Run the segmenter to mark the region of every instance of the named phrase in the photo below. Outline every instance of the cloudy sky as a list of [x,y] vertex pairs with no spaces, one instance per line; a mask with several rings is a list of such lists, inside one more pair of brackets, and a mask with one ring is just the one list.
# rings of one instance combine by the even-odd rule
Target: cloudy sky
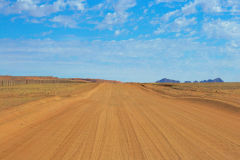
[[226,81],[240,81],[240,0],[234,0],[122,0],[0,0],[0,75],[50,75],[62,77],[82,77],[112,79],[124,81],[152,82],[166,77],[183,81],[188,80],[199,80],[220,77]]

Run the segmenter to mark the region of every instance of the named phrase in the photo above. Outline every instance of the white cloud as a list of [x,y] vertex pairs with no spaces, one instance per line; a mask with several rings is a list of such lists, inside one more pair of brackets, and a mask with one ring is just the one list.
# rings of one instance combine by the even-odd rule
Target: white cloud
[[50,21],[58,23],[61,25],[64,25],[62,26],[72,28],[76,28],[78,27],[77,22],[72,18],[74,17],[68,16],[61,15],[53,17]]
[[54,31],[50,30],[46,32],[42,32],[41,35],[42,36],[44,37],[53,33],[53,32]]
[[120,13],[125,12],[130,8],[134,7],[136,4],[136,0],[118,0],[118,1],[114,6],[115,12]]
[[85,0],[56,0],[51,3],[51,4],[45,1],[41,0],[18,0],[15,2],[9,2],[9,3],[4,0],[1,0],[0,5],[0,9],[3,4],[4,6],[5,7],[1,9],[0,13],[9,14],[18,14],[29,15],[35,17],[42,17],[51,15],[51,14],[59,12],[65,10],[68,5],[72,10],[84,10],[84,5]]
[[196,24],[197,22],[195,17],[187,19],[185,18],[187,17],[180,17],[174,20],[174,25],[178,28],[182,28],[187,26]]
[[200,7],[203,11],[203,12],[208,13],[213,13],[220,12],[224,11],[223,6],[223,4],[221,0],[193,0],[195,1],[191,1],[183,6],[180,11],[185,15],[193,14],[197,12],[198,9],[196,8]]
[[138,28],[140,27],[136,26],[132,29],[135,31],[139,29]]
[[191,2],[187,4],[183,7],[181,9],[181,13],[186,14],[184,15],[188,15],[191,14],[196,13],[196,3],[197,5],[196,1],[192,1],[194,2]]
[[[200,8],[202,12],[207,13],[217,13],[228,12],[234,14],[239,14],[240,12],[240,1],[238,0],[192,0],[194,1],[190,1],[183,6],[179,11],[179,9],[165,14],[163,17],[164,20],[164,17],[167,21],[171,16],[176,16],[180,14],[187,15],[193,14],[197,13]],[[158,2],[172,2],[175,0],[155,0]]]
[[186,0],[156,0],[157,5],[158,4],[161,3],[165,3],[178,2],[186,2]]
[[119,13],[116,12],[112,13],[107,13],[107,14],[102,22],[100,22],[97,26],[98,29],[110,29],[110,31],[113,27],[114,26],[118,24],[122,24],[125,23],[128,17],[128,13],[127,12]]
[[115,33],[116,36],[120,35],[121,31],[120,30],[116,30]]
[[226,5],[226,6],[231,8],[231,12],[234,14],[239,14],[240,12],[240,1],[238,0],[227,0],[227,3],[223,4]]
[[218,0],[194,0],[187,3],[180,9],[175,10],[167,13],[163,15],[161,19],[165,21],[171,20],[169,19],[172,17],[176,17],[181,15],[182,17],[183,15],[185,16],[197,13],[199,8],[201,8],[204,13],[214,13],[225,12],[226,10],[223,5],[222,1]]
[[236,48],[240,49],[240,40],[233,40],[229,42],[228,45],[228,46],[232,46],[231,47],[236,49]]
[[[110,75],[123,75],[120,79],[126,77],[129,79],[133,78],[137,76],[142,77],[143,71],[147,73],[147,70],[153,73],[153,77],[158,78],[164,76],[163,73],[168,76],[176,76],[179,78],[183,78],[187,76],[195,76],[194,79],[199,79],[199,74],[207,76],[212,76],[212,71],[218,71],[222,75],[223,68],[235,70],[239,70],[240,56],[240,49],[237,45],[238,41],[233,42],[222,46],[213,46],[198,42],[191,39],[161,39],[139,40],[134,39],[115,41],[98,41],[86,42],[75,40],[68,40],[56,41],[49,39],[38,40],[34,39],[24,40],[18,40],[0,39],[0,68],[8,68],[8,71],[15,71],[28,66],[36,73],[43,67],[47,66],[47,70],[50,71],[56,70],[55,74],[62,71],[59,67],[64,69],[63,73],[67,74],[71,71],[76,72],[79,76],[87,73],[96,76],[96,73],[108,73],[107,75],[108,79]],[[234,76],[233,72],[228,73],[229,77],[221,77],[225,79],[231,80]],[[129,70],[131,71],[133,68],[135,72],[131,72],[130,75],[121,72]],[[217,56],[224,56],[224,59],[216,59]],[[110,74],[107,70],[115,68]],[[99,74],[100,78],[104,78]],[[238,74],[238,79],[240,79]]]
[[[33,22],[42,22],[39,20],[41,17],[49,17],[53,15],[56,17],[49,19],[52,22],[62,23],[66,27],[72,27],[70,28],[76,27],[77,24],[76,19],[72,18],[76,13],[70,13],[62,12],[67,10],[82,11],[99,11],[102,13],[94,17],[101,16],[101,14],[105,14],[104,19],[100,22],[97,23],[96,28],[103,29],[111,29],[117,25],[123,24],[127,21],[130,14],[128,10],[136,5],[136,0],[106,0],[103,2],[92,8],[86,8],[86,0],[54,0],[50,1],[38,0],[20,0],[14,1],[0,0],[0,13],[5,14],[10,14],[21,15],[18,17],[24,17],[29,23],[33,21],[30,20],[34,18]],[[56,16],[56,13],[61,13],[59,14]],[[90,16],[91,12],[90,14],[87,16]]]
[[161,26],[157,28],[154,32],[154,34],[161,34],[165,32],[165,27],[161,27]]
[[148,11],[148,9],[144,9],[143,12],[145,15]]
[[122,34],[128,34],[130,32],[128,30],[124,29],[117,29],[117,31],[116,29],[114,33],[116,37],[117,36],[118,36]]
[[[240,14],[240,1],[234,0],[193,0],[188,2],[183,6],[179,9],[174,10],[169,12],[165,14],[160,18],[154,20],[156,21],[152,21],[152,24],[159,24],[159,27],[153,32],[156,34],[160,34],[166,32],[178,32],[182,30],[188,31],[190,36],[196,34],[196,32],[190,28],[186,27],[193,24],[202,24],[195,19],[187,19],[184,17],[192,17],[193,14],[198,14],[199,12],[203,12],[205,18],[205,15],[219,15],[221,12],[221,15],[233,15]],[[210,38],[225,38],[230,39],[238,37],[239,39],[239,33],[240,27],[237,19],[235,16],[235,20],[221,20],[221,19],[209,21],[209,18],[203,22],[203,31],[206,36]],[[167,2],[168,0],[158,1]]]
[[161,20],[165,21],[169,21],[169,19],[173,16],[177,16],[179,12],[179,10],[174,10],[176,11],[172,11],[165,14],[161,17]]
[[222,12],[223,11],[223,7],[220,0],[195,0],[187,4],[183,7],[182,8],[181,10],[183,14],[187,15],[189,14],[193,14],[197,12],[197,7],[201,7],[203,11],[203,12],[210,13]]
[[58,12],[64,9],[66,5],[64,1],[60,0],[56,1],[52,4],[40,4],[40,1],[26,0],[18,0],[18,1],[10,3],[2,12],[3,12],[6,14],[26,14],[35,17],[40,17],[47,16],[53,13]]
[[84,4],[85,0],[69,0],[66,2],[73,10],[77,9],[75,10],[81,10],[81,11],[85,9],[85,2]]
[[171,32],[179,32],[186,31],[190,33],[193,31],[189,28],[188,27],[196,24],[197,22],[195,17],[189,18],[187,20],[187,18],[183,16],[183,17],[176,18],[173,22],[169,23],[161,23],[159,27],[154,32],[155,34],[159,34]]
[[[196,42],[191,39],[173,39],[157,38],[159,39],[141,40],[134,39],[115,41],[98,41],[86,42],[75,40],[57,41],[49,39],[44,39],[42,40],[38,39],[20,40],[0,39],[0,54],[18,54],[16,55],[36,54],[40,56],[50,56],[57,54],[64,56],[68,53],[68,56],[76,55],[83,56],[83,55],[92,57],[93,54],[100,57],[105,56],[113,56],[120,55],[124,57],[153,57],[151,58],[158,57],[173,58],[180,57],[187,52],[191,51],[194,53],[206,55],[207,54],[215,53],[220,54],[220,52],[215,52],[216,46],[208,46],[202,43]],[[224,46],[217,49],[224,49]]]
[[9,5],[9,2],[4,0],[0,0],[0,10],[5,10],[3,9]]
[[[160,24],[159,28],[153,33],[158,34],[165,32],[165,30],[169,32],[178,32],[182,30],[182,29],[186,29],[186,27],[193,24],[197,24],[199,22],[195,19],[191,18],[186,19],[185,17],[190,17],[190,15],[196,14],[199,12],[203,12],[204,14],[213,15],[211,14],[221,13],[225,14],[226,12],[231,13],[233,13],[233,8],[240,8],[240,0],[239,2],[232,0],[193,0],[188,2],[179,9],[174,10],[169,12],[165,14],[159,19],[157,23]],[[214,28],[214,25],[216,28],[216,25],[210,23],[208,27],[206,23],[204,27],[206,31],[211,29],[209,28]],[[160,0],[158,2],[166,2],[169,0]],[[231,31],[234,28],[236,27],[230,28],[230,24],[228,29]],[[194,33],[193,30],[189,30],[189,33]],[[215,31],[212,29],[211,33],[214,34]]]
[[231,39],[240,38],[240,23],[235,21],[227,20],[223,20],[219,19],[209,22],[205,22],[203,26],[203,30],[208,37],[211,38],[224,38]]
[[115,3],[111,1],[109,3],[111,2],[114,10],[114,12],[108,12],[105,17],[103,21],[98,24],[97,27],[99,29],[112,29],[115,25],[124,24],[127,20],[129,16],[129,12],[128,14],[127,10],[135,6],[136,4],[136,0],[119,0]]

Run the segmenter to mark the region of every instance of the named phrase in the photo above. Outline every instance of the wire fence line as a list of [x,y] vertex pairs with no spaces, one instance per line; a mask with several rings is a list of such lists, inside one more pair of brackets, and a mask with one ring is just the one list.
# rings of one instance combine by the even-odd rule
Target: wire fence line
[[39,84],[54,83],[82,83],[78,81],[66,80],[59,79],[55,80],[56,79],[52,80],[1,80],[0,78],[0,86],[13,86],[23,84]]

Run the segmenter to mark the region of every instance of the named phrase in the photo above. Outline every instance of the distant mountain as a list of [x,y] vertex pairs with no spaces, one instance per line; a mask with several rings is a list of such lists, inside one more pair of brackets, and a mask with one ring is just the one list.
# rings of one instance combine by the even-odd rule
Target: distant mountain
[[[217,83],[224,82],[221,78],[217,78],[215,79],[211,79],[199,81],[192,81],[194,82],[188,81],[183,82],[185,83]],[[164,78],[158,81],[155,82],[157,83],[180,83],[180,81],[176,80],[166,79],[168,78]]]
[[209,83],[220,82],[224,82],[221,78],[217,78],[215,79],[211,80],[213,79],[205,80],[200,81],[200,83]]
[[155,82],[157,83],[180,83],[180,81],[168,79],[166,78],[164,78],[158,81]]

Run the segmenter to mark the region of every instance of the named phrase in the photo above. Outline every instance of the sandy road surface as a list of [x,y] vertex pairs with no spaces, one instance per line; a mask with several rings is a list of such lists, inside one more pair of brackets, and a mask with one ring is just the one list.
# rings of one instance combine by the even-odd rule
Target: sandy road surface
[[137,85],[129,84],[106,84],[97,85],[93,90],[92,88],[85,92],[68,98],[50,98],[26,104],[6,110],[0,111],[0,160],[37,160],[41,159],[48,160],[68,159],[75,160],[87,160],[91,159],[95,160],[140,160],[144,159],[155,160],[167,159],[176,160],[180,159],[189,160],[199,160],[197,159],[209,160],[213,159],[220,160],[236,160],[240,158],[240,116],[238,112],[232,111],[225,109],[213,107],[214,103],[195,103],[190,101],[167,98],[152,91],[146,90]]

